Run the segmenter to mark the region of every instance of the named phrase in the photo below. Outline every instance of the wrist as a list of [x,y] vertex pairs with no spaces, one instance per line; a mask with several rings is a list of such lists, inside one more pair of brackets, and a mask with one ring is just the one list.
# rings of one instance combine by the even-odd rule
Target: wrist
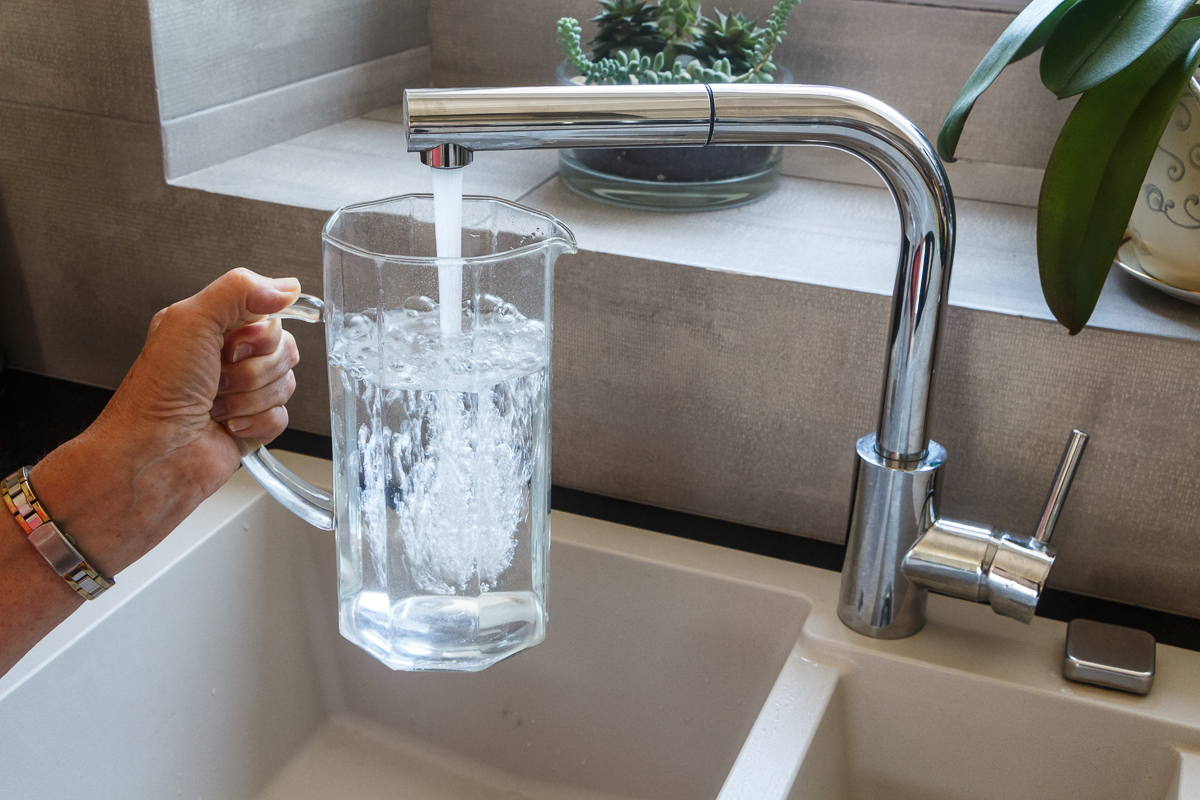
[[182,485],[161,474],[170,467],[156,463],[147,454],[160,453],[162,449],[133,435],[137,429],[132,426],[107,424],[103,417],[82,434],[53,451],[32,469],[30,481],[44,508],[62,531],[74,539],[77,547],[96,569],[106,576],[113,576],[135,561],[170,531],[161,529],[165,510],[172,502],[160,488],[165,485]]
[[110,578],[127,565],[120,555],[120,547],[101,520],[119,519],[128,514],[129,505],[121,488],[127,472],[118,453],[98,452],[80,437],[66,443],[53,451],[33,467],[30,474],[30,483],[46,512],[60,529],[74,540],[77,547],[96,569]]
[[4,675],[31,647],[84,602],[44,561],[27,539],[27,534],[6,509],[0,515],[0,574],[4,579],[0,583],[0,676]]

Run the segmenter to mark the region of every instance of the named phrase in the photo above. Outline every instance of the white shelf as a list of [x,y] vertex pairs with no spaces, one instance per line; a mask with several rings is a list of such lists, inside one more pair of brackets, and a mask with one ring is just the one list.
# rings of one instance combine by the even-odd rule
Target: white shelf
[[[499,153],[480,152],[465,176],[465,192],[513,199],[556,215],[572,229],[584,250],[883,295],[892,293],[899,235],[896,211],[886,189],[838,182],[784,177],[777,193],[754,205],[717,212],[672,214],[634,211],[596,203],[572,193],[557,176],[557,155],[551,151],[516,151]],[[350,203],[405,193],[430,191],[428,172],[407,149],[392,108],[334,125],[173,180],[173,185],[286,205],[326,210]],[[1040,320],[1053,319],[1040,293],[1035,252],[1035,210],[1026,207],[970,200],[957,201],[958,239],[950,297],[953,306]],[[1200,310],[1153,290],[1114,270],[1091,320],[1091,327],[1200,342]]]

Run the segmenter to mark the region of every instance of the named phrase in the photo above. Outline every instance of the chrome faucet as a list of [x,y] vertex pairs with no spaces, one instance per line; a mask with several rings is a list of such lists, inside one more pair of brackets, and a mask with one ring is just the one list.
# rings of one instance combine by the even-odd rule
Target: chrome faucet
[[423,162],[437,168],[459,168],[470,162],[472,151],[555,148],[741,145],[814,145],[846,150],[867,162],[882,177],[901,213],[901,242],[888,339],[888,357],[877,429],[858,441],[857,478],[839,608],[840,619],[854,631],[877,638],[900,638],[917,632],[924,625],[926,596],[929,588],[978,601],[989,600],[996,611],[1029,622],[1055,557],[1047,542],[1087,435],[1077,433],[1065,456],[1037,537],[1024,538],[935,517],[936,472],[945,460],[945,449],[927,437],[931,392],[954,249],[955,212],[948,180],[934,149],[915,125],[889,106],[858,92],[826,86],[716,84],[406,90],[404,116],[409,151],[420,152]]

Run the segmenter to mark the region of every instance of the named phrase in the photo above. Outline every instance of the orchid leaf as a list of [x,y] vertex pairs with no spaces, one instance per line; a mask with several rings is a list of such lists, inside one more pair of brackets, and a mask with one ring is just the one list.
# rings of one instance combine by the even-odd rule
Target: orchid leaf
[[937,141],[939,154],[945,161],[952,161],[966,120],[979,96],[992,84],[1005,67],[1024,58],[1043,46],[1061,18],[1079,0],[1033,0],[1013,21],[997,40],[967,80],[942,124]]
[[1130,64],[1166,34],[1192,7],[1194,0],[1079,0],[1063,18],[1063,24],[1056,27],[1046,42],[1040,64],[1042,82],[1061,99],[1078,94],[1103,82]]
[[1038,207],[1037,250],[1043,292],[1054,315],[1073,334],[1080,332],[1091,316],[1127,226],[1155,150],[1180,97],[1200,62],[1200,17],[1179,22],[1147,52],[1110,79],[1084,92],[1062,129],[1047,166]]

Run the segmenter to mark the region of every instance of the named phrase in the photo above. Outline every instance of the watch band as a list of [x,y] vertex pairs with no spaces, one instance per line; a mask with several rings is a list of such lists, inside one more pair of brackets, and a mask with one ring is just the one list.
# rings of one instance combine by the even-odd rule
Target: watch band
[[51,568],[65,580],[72,589],[85,599],[92,600],[115,585],[115,581],[100,574],[78,550],[70,537],[59,529],[39,502],[29,483],[30,467],[26,466],[6,478],[3,483],[3,494],[5,505],[26,533],[31,544]]

